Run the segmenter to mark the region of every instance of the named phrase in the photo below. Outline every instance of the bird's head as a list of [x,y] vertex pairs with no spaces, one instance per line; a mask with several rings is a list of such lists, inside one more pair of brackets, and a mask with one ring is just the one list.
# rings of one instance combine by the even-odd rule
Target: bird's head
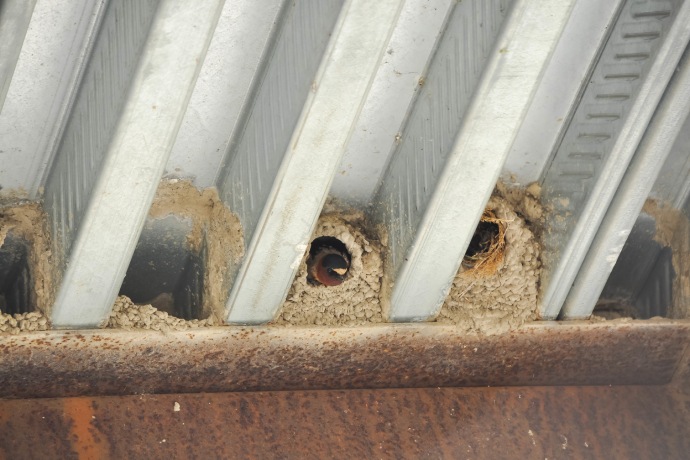
[[349,261],[342,255],[335,253],[330,253],[321,258],[318,264],[317,271],[318,280],[325,285],[330,286],[336,286],[341,284],[344,280],[349,268]]

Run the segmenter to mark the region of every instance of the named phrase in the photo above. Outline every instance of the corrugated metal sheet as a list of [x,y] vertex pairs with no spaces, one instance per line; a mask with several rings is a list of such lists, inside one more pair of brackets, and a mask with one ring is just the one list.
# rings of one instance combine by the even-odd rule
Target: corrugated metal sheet
[[[229,323],[265,323],[278,314],[328,197],[342,201],[382,225],[387,237],[382,300],[387,321],[430,320],[438,313],[499,176],[523,186],[535,179],[543,185],[546,211],[539,315],[544,318],[589,316],[646,196],[662,189],[676,210],[687,209],[688,165],[681,119],[689,107],[683,92],[688,62],[680,59],[690,38],[690,3],[679,0],[633,0],[605,3],[590,0],[526,1],[319,1],[206,2],[202,7],[174,0],[75,2],[2,2],[0,21],[15,39],[3,41],[0,74],[4,96],[0,118],[0,194],[5,202],[41,201],[47,211],[57,265],[56,298],[50,310],[52,325],[65,328],[95,327],[107,317],[139,241],[154,194],[161,177],[188,178],[198,187],[216,186],[222,200],[243,224],[245,255],[239,260],[225,260],[220,268],[230,279],[224,316]],[[659,174],[644,165],[658,135],[674,153],[652,160]],[[169,230],[176,234],[194,226],[189,221]],[[632,204],[626,190],[643,190]],[[666,292],[650,298],[658,303],[670,295]],[[197,270],[206,267],[202,250]]]

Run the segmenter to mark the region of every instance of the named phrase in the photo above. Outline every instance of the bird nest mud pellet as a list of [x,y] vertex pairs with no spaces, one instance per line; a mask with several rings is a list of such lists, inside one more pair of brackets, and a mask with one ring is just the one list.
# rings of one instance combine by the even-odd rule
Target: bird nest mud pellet
[[142,329],[158,331],[163,331],[186,330],[219,325],[219,322],[212,316],[206,319],[185,320],[171,315],[148,304],[144,305],[134,304],[127,296],[119,296],[116,300],[110,315],[103,327],[107,328],[131,330],[134,329]]
[[12,315],[5,313],[0,313],[0,334],[10,334],[14,335],[25,332],[42,331],[48,330],[50,326],[48,319],[44,314],[38,311]]
[[465,259],[453,282],[451,289],[437,318],[437,322],[453,323],[471,333],[494,334],[517,328],[526,322],[535,319],[541,267],[540,253],[541,249],[536,233],[542,213],[538,205],[538,186],[519,191],[512,190],[505,196],[499,186],[498,192],[490,199],[483,217],[474,242],[474,249]]
[[279,314],[273,324],[282,325],[341,325],[350,326],[383,321],[379,297],[382,273],[381,248],[379,241],[366,237],[362,230],[365,224],[362,213],[331,212],[322,215],[318,222],[312,241],[322,237],[332,237],[343,243],[350,257],[350,266],[342,283],[333,287],[309,283],[307,262],[310,256],[308,248],[300,265],[298,273]]

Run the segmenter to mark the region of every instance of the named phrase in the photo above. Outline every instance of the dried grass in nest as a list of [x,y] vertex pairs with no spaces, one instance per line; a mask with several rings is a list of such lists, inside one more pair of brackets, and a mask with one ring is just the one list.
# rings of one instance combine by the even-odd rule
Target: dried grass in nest
[[485,231],[479,235],[479,243],[480,249],[474,255],[465,255],[462,264],[466,269],[462,274],[477,277],[487,277],[495,274],[502,265],[505,254],[505,241],[506,221],[502,219],[497,218],[493,211],[489,210],[485,210],[479,222],[485,222],[495,224],[497,228],[497,232],[491,231]]

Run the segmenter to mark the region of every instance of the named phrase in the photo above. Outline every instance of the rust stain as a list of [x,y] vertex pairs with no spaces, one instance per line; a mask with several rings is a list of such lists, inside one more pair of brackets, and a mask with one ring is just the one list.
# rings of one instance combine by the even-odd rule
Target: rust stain
[[690,340],[690,321],[649,320],[645,321],[599,323],[571,322],[565,324],[543,323],[506,334],[490,336],[467,335],[453,326],[430,324],[386,325],[340,328],[217,327],[190,334],[184,331],[162,334],[139,331],[81,331],[77,333],[55,331],[34,335],[0,337],[0,397],[10,398],[124,394],[407,387],[466,387],[470,386],[666,384],[671,380]]
[[91,399],[87,398],[76,397],[62,399],[64,415],[72,422],[70,428],[70,436],[73,440],[72,446],[78,455],[79,460],[87,460],[107,458],[109,449],[106,438],[100,433],[93,423],[95,419],[95,413]]
[[[14,414],[14,422],[0,429],[0,454],[8,458],[76,458],[75,445],[64,445],[64,428],[73,424],[73,419],[95,413],[100,435],[110,440],[110,450],[77,451],[80,459],[103,454],[112,458],[479,458],[686,458],[690,448],[690,406],[679,405],[672,386],[601,386],[596,387],[533,387],[343,390],[159,395],[82,398],[65,403],[74,410],[46,424],[40,415],[48,415],[52,407],[65,405],[64,400],[0,400],[0,411]],[[176,401],[183,411],[173,412]]]

